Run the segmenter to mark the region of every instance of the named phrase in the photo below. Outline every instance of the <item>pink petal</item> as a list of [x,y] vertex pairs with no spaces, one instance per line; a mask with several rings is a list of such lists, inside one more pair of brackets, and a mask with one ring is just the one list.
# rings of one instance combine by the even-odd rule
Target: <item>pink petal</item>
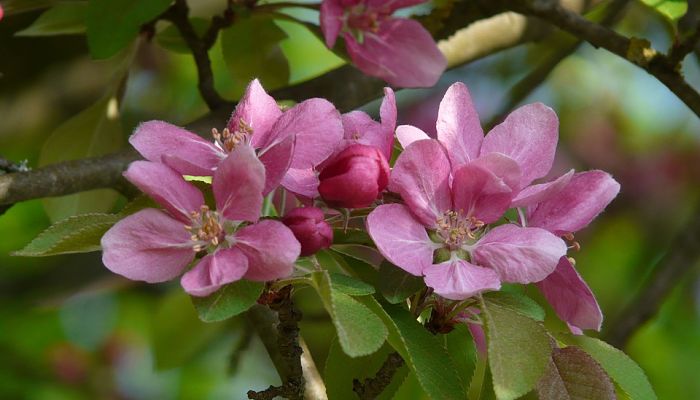
[[377,32],[363,32],[364,40],[361,45],[348,33],[344,33],[347,50],[354,64],[364,73],[381,78],[395,86],[402,87],[429,87],[435,84],[448,64],[430,35],[421,24],[413,20],[400,18],[386,20],[381,23]]
[[183,275],[181,279],[181,285],[187,293],[193,296],[203,297],[212,294],[222,286],[226,284],[240,280],[246,272],[248,268],[248,260],[241,250],[235,247],[231,248],[221,249],[202,258],[197,265]]
[[396,128],[396,135],[399,142],[404,149],[414,142],[421,140],[432,139],[425,132],[418,128],[410,125],[401,125]]
[[291,164],[291,168],[311,168],[317,165],[333,153],[343,137],[343,128],[340,114],[331,103],[324,99],[314,98],[298,104],[285,112],[271,129],[270,138],[282,139],[292,135],[296,137],[294,154]]
[[292,192],[307,198],[315,198],[319,196],[318,188],[320,183],[317,173],[312,169],[296,169],[290,168],[283,178],[281,184],[287,189]]
[[499,178],[489,171],[472,164],[466,164],[455,171],[452,186],[453,209],[459,211],[466,216],[472,216],[485,223],[490,223],[500,219],[509,207],[512,197],[511,189]]
[[265,183],[265,170],[263,164],[258,160],[252,147],[245,145],[236,147],[220,165],[215,172],[212,182],[212,187],[218,211],[227,219],[237,221],[257,221],[260,215],[263,201],[262,193]]
[[212,143],[191,132],[163,121],[149,121],[139,125],[129,140],[132,146],[147,160],[155,162],[165,162],[182,175],[211,176],[213,171],[224,156],[223,152]]
[[235,233],[236,246],[241,249],[248,259],[248,271],[243,278],[255,281],[266,281],[288,277],[293,272],[295,260],[300,256],[301,247],[291,230],[280,222],[271,220],[263,220],[255,224],[248,226]]
[[452,300],[463,300],[481,292],[500,289],[500,281],[498,275],[492,270],[475,265],[460,259],[454,259],[438,264],[430,265],[423,270],[426,285],[434,289],[435,293],[445,298]]
[[496,227],[485,235],[475,246],[472,252],[473,259],[476,263],[496,270],[502,281],[514,283],[528,283],[540,281],[554,271],[560,258],[566,254],[567,247],[564,241],[546,230],[537,228],[524,228],[511,224],[507,224]]
[[320,24],[322,32],[323,32],[325,41],[328,48],[333,48],[342,27],[343,6],[340,0],[324,0],[321,5],[320,12]]
[[266,195],[276,188],[281,182],[288,170],[293,156],[294,148],[294,136],[288,136],[288,137],[268,147],[259,153],[258,157],[265,169],[265,185],[262,194]]
[[499,178],[512,190],[513,194],[518,193],[520,189],[521,170],[517,162],[505,155],[500,153],[488,153],[472,161],[471,164],[482,168],[492,173]]
[[194,259],[195,254],[190,243],[190,233],[185,229],[183,224],[160,211],[155,209],[144,209],[119,221],[102,236],[101,243],[103,251],[102,260],[105,266],[113,272],[132,280],[139,280],[151,283],[167,281],[179,275],[183,268]]
[[375,121],[368,115],[361,111],[353,111],[342,115],[342,119],[344,130],[345,146],[356,143],[374,146],[380,149],[386,157],[387,153],[391,155],[391,140],[387,140],[387,136],[393,137],[393,130],[387,134],[384,130],[381,123]]
[[425,228],[410,212],[406,206],[399,204],[386,204],[378,207],[369,214],[366,221],[367,229],[381,254],[392,263],[414,275],[420,276],[425,268],[432,264],[433,253],[437,246],[430,239]]
[[554,272],[536,284],[562,321],[567,322],[575,333],[579,332],[584,329],[593,329],[599,331],[602,325],[603,315],[593,293],[566,257],[562,257],[559,262]]
[[552,167],[558,139],[558,118],[552,109],[540,103],[535,103],[520,107],[507,116],[505,121],[493,128],[485,138],[481,150],[482,155],[494,152],[500,152],[514,159],[520,166],[522,172],[521,189],[536,179],[545,176]]
[[544,228],[557,234],[563,234],[580,230],[589,224],[619,193],[620,185],[608,174],[602,171],[589,171],[575,174],[564,188],[548,199],[538,205],[528,218],[528,225]]
[[163,164],[147,161],[135,161],[130,164],[128,169],[123,174],[127,179],[154,200],[165,207],[175,217],[186,223],[190,222],[190,212],[199,210],[204,203],[203,195],[195,186],[185,181],[180,173]]
[[542,202],[561,191],[568,183],[574,174],[574,170],[572,168],[570,171],[556,179],[547,183],[532,185],[528,186],[518,193],[511,203],[511,207],[527,207]]
[[273,97],[268,95],[257,78],[249,83],[244,95],[239,102],[234,111],[227,125],[228,129],[232,131],[236,131],[240,129],[239,123],[242,121],[248,126],[253,129],[251,144],[256,148],[264,147],[268,145],[271,138],[269,134],[270,129],[283,113]]
[[473,103],[467,87],[462,82],[457,82],[448,89],[440,104],[436,126],[438,138],[445,146],[455,169],[459,166],[477,158],[484,135],[480,124],[479,117]]
[[473,339],[476,348],[479,353],[482,357],[487,355],[487,346],[485,334],[483,329],[481,325],[471,323],[467,323],[467,327]]

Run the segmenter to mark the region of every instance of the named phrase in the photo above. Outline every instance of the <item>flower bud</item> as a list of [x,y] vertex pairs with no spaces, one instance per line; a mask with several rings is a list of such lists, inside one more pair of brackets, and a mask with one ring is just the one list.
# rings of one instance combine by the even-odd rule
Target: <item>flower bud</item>
[[319,175],[320,184],[318,188],[321,197],[331,206],[350,208],[357,208],[368,207],[388,185],[390,170],[389,164],[379,148],[372,146],[360,144],[352,144],[331,159]]
[[322,210],[316,207],[304,207],[302,208],[295,208],[285,215],[282,221],[292,232],[301,245],[301,256],[309,256],[321,249],[330,247],[333,239],[333,232],[331,227],[324,219],[324,214]]

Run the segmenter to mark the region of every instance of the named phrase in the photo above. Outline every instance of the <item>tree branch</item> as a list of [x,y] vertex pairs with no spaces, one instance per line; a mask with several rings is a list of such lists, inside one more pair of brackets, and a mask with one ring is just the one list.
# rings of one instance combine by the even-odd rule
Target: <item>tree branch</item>
[[369,400],[374,399],[381,394],[384,390],[391,382],[397,370],[401,368],[406,363],[397,351],[387,355],[387,358],[373,378],[366,378],[362,383],[357,379],[353,379],[353,390],[361,400]]

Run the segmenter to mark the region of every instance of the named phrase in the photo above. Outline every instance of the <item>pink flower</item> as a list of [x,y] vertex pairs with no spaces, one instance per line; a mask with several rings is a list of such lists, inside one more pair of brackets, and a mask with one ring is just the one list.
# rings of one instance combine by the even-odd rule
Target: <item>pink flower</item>
[[[407,147],[398,159],[391,175],[391,187],[400,194],[406,204],[388,204],[377,207],[367,218],[367,228],[378,249],[388,260],[411,274],[425,276],[425,283],[443,297],[454,300],[461,300],[483,291],[499,289],[501,282],[531,283],[542,280],[554,270],[559,259],[566,254],[566,243],[545,229],[520,227],[512,224],[501,225],[487,232],[483,229],[485,225],[497,221],[510,206],[512,198],[512,190],[506,182],[478,163],[469,162],[452,170],[449,158],[441,144],[435,140],[420,140]],[[433,263],[435,251],[449,254],[446,261]]]
[[343,135],[342,124],[339,113],[331,103],[326,100],[317,98],[307,100],[283,112],[272,97],[268,95],[256,79],[251,82],[224,130],[220,132],[213,129],[214,143],[186,130],[162,121],[149,121],[139,126],[128,141],[148,160],[164,163],[183,175],[210,176],[224,158],[235,149],[244,144],[251,144],[266,169],[266,179],[263,194],[267,194],[279,184],[287,173],[294,174],[294,170],[312,168],[332,154]]
[[314,254],[321,249],[328,248],[331,246],[333,239],[333,231],[330,225],[325,221],[323,211],[316,207],[294,208],[286,214],[282,220],[283,223],[290,228],[301,245],[301,256],[308,256]]
[[393,85],[401,87],[429,87],[435,84],[448,64],[431,36],[419,22],[409,19],[391,17],[396,10],[425,2],[425,0],[324,0],[321,5],[320,22],[328,48],[333,48],[338,36],[342,33],[348,53],[354,64],[365,74],[381,78]]
[[163,164],[145,161],[135,161],[124,174],[126,178],[163,206],[167,212],[150,208],[133,214],[115,224],[102,238],[103,262],[108,269],[129,279],[150,282],[161,282],[176,278],[200,251],[207,254],[182,276],[181,283],[186,292],[195,296],[207,296],[222,286],[243,278],[256,281],[267,281],[289,276],[300,251],[300,245],[290,230],[280,222],[269,220],[259,221],[263,199],[262,193],[265,183],[265,169],[249,145],[241,145],[236,147],[220,164],[214,173],[212,185],[217,210],[210,210],[205,204],[203,195],[197,188],[183,179],[180,173]]

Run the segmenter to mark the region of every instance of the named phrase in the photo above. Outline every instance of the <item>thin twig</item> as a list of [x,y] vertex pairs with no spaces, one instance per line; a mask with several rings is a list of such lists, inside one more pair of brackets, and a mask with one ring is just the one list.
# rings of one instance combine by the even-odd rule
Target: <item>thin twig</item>
[[358,379],[353,379],[353,390],[361,400],[366,400],[374,399],[382,393],[391,382],[395,374],[405,363],[405,362],[398,352],[394,352],[389,354],[383,364],[373,378],[367,378],[362,382]]
[[691,33],[687,35],[679,41],[675,41],[668,53],[669,64],[678,66],[688,54],[694,50],[700,38],[700,21],[697,21],[695,27]]

